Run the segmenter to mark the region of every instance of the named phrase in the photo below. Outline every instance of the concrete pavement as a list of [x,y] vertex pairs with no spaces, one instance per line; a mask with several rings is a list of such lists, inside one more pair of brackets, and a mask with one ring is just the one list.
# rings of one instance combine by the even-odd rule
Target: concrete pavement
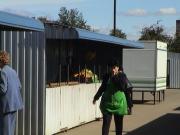
[[[133,109],[133,113],[134,114],[125,116],[124,120],[124,124],[123,133],[125,135],[180,135],[180,89],[167,89],[165,93],[166,93],[165,97],[165,101],[158,103],[158,101],[156,105],[153,105],[153,97],[151,93],[145,93],[145,101],[143,105],[140,101],[141,99],[141,93],[134,93],[134,97],[135,103]],[[101,132],[102,120],[98,121],[96,121],[71,129],[66,132],[60,133],[57,135],[101,135]],[[109,135],[115,135],[114,125],[114,121],[112,121],[111,124],[110,131]]]

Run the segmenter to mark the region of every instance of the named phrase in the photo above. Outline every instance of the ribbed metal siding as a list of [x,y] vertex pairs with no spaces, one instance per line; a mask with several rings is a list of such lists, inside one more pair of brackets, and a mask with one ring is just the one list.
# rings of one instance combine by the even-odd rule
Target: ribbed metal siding
[[78,32],[73,28],[67,28],[57,27],[45,26],[45,31],[47,40],[48,39],[78,39],[79,37]]
[[98,89],[100,85],[99,83],[97,84],[93,83],[91,84],[83,84],[68,86],[64,86],[53,88],[46,88],[46,135],[49,135],[57,133],[63,130],[64,129],[69,129],[73,127],[78,126],[82,124],[87,123],[96,119],[102,117],[99,107],[100,101],[99,99],[95,105],[92,104],[92,100]]
[[169,84],[169,87],[172,88],[180,88],[180,53],[168,53],[169,67],[169,73],[170,77],[169,82],[170,80]]
[[10,64],[17,72],[21,81],[22,85],[22,95],[24,103],[24,108],[23,110],[18,112],[17,116],[17,120],[16,135],[43,135],[44,133],[45,103],[45,42],[44,33],[40,32],[26,32],[20,31],[22,32],[8,31],[0,31],[0,50],[5,50],[10,53],[11,60]]

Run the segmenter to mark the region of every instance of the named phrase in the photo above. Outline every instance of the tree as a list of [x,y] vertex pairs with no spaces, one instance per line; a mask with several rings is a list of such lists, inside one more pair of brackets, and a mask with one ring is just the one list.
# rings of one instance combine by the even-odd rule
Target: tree
[[89,30],[91,29],[89,25],[85,24],[88,22],[84,20],[83,17],[82,13],[80,13],[77,9],[73,9],[67,10],[66,7],[61,7],[58,14],[59,15],[59,19],[58,21],[60,25],[75,27]]
[[175,35],[175,38],[173,40],[171,45],[170,45],[168,50],[172,52],[176,52],[180,53],[180,36]]
[[127,38],[127,35],[123,32],[121,31],[123,30],[117,29],[116,28],[115,35],[114,34],[114,29],[113,29],[111,30],[110,31],[110,35],[113,36],[114,36],[125,39]]
[[140,36],[139,40],[158,40],[164,42],[168,43],[167,44],[168,50],[172,48],[169,48],[173,46],[172,45],[174,42],[174,40],[172,36],[168,35],[164,32],[164,28],[161,24],[161,26],[157,24],[154,24],[149,27],[144,27],[141,32],[141,38]]
[[140,36],[139,40],[157,40],[165,42],[167,40],[168,36],[164,33],[164,29],[163,26],[160,26],[156,24],[154,24],[149,27],[144,27],[141,32],[141,38]]

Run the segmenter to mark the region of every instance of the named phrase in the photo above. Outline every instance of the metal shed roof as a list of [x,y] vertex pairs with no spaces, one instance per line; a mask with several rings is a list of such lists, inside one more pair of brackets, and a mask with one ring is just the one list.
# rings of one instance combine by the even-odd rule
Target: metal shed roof
[[137,41],[132,41],[124,39],[123,39],[116,37],[108,35],[98,33],[92,32],[89,31],[76,28],[76,30],[78,34],[78,38],[80,39],[84,39],[97,41],[109,43],[120,45],[127,47],[138,48],[144,48],[144,47],[143,43],[141,43]]
[[43,23],[42,23],[38,20],[36,20],[32,18],[22,16],[9,13],[2,11],[0,11],[0,28],[3,30],[27,30],[40,31],[44,31],[44,27]]
[[52,23],[52,24],[45,23],[45,28],[46,38],[49,39],[62,39],[67,40],[71,39],[80,40],[88,40],[92,41],[108,43],[118,45],[123,47],[134,48],[144,48],[144,44],[140,42],[136,41],[132,41],[108,35],[98,33],[89,31],[87,30],[76,28],[70,28],[56,24]]

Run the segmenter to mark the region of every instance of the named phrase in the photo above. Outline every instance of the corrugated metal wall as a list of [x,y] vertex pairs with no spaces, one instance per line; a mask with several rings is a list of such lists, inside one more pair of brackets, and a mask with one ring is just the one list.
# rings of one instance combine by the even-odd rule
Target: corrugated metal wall
[[169,60],[168,64],[169,62],[168,66],[169,82],[169,88],[180,88],[180,53],[174,53],[170,52],[172,53],[168,53],[168,62]]
[[98,118],[102,117],[99,107],[100,100],[97,101],[96,105],[93,105],[92,102],[93,98],[96,93],[98,88],[101,87],[99,83],[96,84],[94,83],[90,84],[82,84],[69,86],[64,86],[52,88],[46,88],[46,135],[49,135],[57,133],[63,130],[63,129],[67,129],[86,123],[94,120]]
[[45,31],[47,40],[48,39],[71,39],[71,38],[73,39],[78,38],[78,34],[74,28],[64,28],[60,26],[54,27],[56,26],[51,26],[45,25]]
[[5,50],[10,53],[11,60],[10,64],[17,72],[21,81],[22,85],[22,95],[24,103],[24,109],[17,114],[17,120],[16,135],[43,135],[44,133],[45,100],[45,37],[43,32],[27,32],[19,31],[21,32],[13,31],[0,31],[0,50]]

